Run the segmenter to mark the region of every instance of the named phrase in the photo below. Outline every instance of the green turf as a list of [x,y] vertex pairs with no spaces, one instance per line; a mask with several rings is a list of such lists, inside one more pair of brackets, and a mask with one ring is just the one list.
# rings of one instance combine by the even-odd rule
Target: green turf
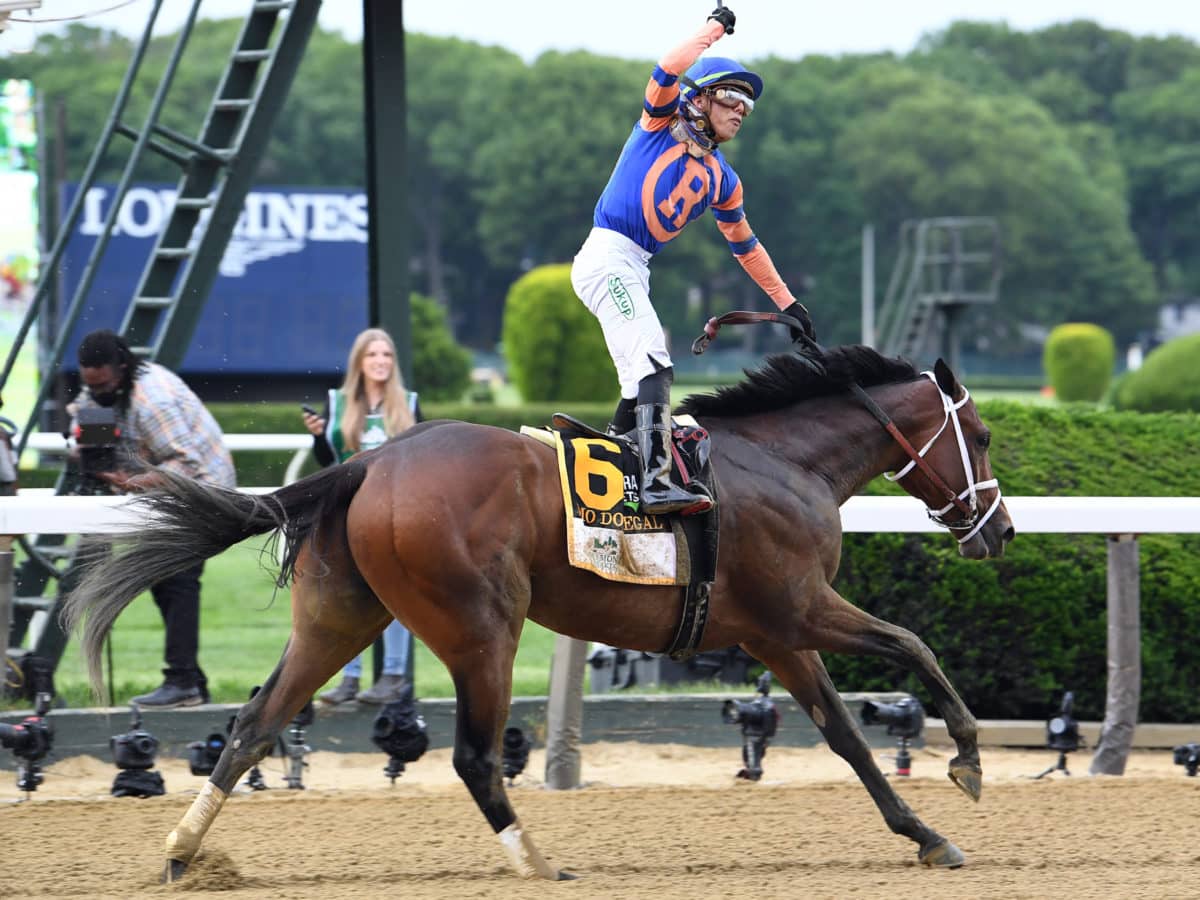
[[[252,687],[262,683],[278,662],[291,627],[288,591],[275,591],[271,573],[263,568],[259,551],[264,542],[260,537],[235,546],[207,563],[202,584],[200,662],[208,676],[214,702],[242,702]],[[163,628],[158,611],[148,593],[138,597],[120,616],[112,632],[114,701],[120,703],[161,683]],[[514,667],[514,696],[546,694],[554,634],[527,621]],[[69,706],[94,705],[78,643],[72,639],[55,675],[57,691]],[[453,696],[453,685],[443,664],[418,640],[414,662],[416,695],[428,698]]]

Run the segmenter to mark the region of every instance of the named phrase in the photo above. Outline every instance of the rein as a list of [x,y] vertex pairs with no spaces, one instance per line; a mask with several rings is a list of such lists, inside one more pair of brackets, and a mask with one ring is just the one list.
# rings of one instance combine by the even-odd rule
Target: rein
[[[930,519],[939,525],[953,531],[970,530],[957,541],[962,544],[974,537],[997,509],[1001,500],[998,479],[993,478],[976,484],[957,411],[969,401],[969,393],[963,387],[963,396],[957,403],[943,391],[932,372],[922,372],[935,384],[942,399],[945,415],[944,423],[922,449],[917,450],[900,431],[894,422],[857,382],[850,382],[848,386],[851,392],[905,452],[911,461],[894,475],[885,473],[884,477],[890,481],[899,481],[915,468],[919,469],[948,503],[939,509],[926,509]],[[968,486],[957,494],[926,460],[925,456],[950,422],[953,422]],[[693,342],[692,351],[696,356],[702,354],[716,337],[722,325],[772,322],[803,330],[799,319],[781,312],[761,312],[736,310],[708,320],[701,335]],[[804,334],[795,342],[804,346],[799,351],[800,358],[816,371],[825,375],[824,366],[810,354],[822,355],[823,350],[816,341]],[[984,514],[980,515],[977,499],[978,490],[996,488],[996,497]],[[952,523],[946,522],[944,516],[952,509],[957,509],[963,516],[962,520]]]

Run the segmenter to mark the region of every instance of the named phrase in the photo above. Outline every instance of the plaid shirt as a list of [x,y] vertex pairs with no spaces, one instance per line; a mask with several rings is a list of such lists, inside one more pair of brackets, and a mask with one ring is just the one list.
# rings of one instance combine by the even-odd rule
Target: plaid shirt
[[[121,430],[121,440],[143,460],[152,465],[159,465],[199,481],[227,488],[235,488],[236,480],[232,457],[226,448],[220,427],[201,401],[175,373],[156,363],[146,362],[134,381],[127,412],[117,408],[117,422]],[[75,402],[78,408],[98,406],[85,389],[77,397]]]

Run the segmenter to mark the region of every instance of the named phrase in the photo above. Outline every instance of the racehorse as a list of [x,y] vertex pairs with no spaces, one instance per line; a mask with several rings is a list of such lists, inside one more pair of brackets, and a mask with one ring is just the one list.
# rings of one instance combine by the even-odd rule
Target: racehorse
[[[512,431],[444,420],[422,423],[383,446],[263,496],[227,491],[159,471],[150,474],[159,485],[131,500],[146,510],[150,522],[123,552],[97,563],[68,600],[67,625],[83,627],[83,650],[98,692],[102,643],[119,613],[146,586],[253,535],[279,530],[287,544],[279,584],[291,581],[292,631],[280,661],[259,692],[242,709],[213,774],[166,842],[166,880],[178,879],[198,851],[203,836],[241,775],[265,756],[284,727],[319,687],[371,642],[394,615],[426,643],[452,674],[457,700],[453,764],[519,874],[554,880],[573,877],[546,862],[515,814],[502,784],[501,741],[510,703],[513,660],[526,617],[558,633],[636,650],[659,651],[670,641],[681,607],[681,588],[616,583],[568,565],[562,494],[554,449]],[[687,399],[681,407],[709,431],[719,492],[720,553],[701,650],[739,645],[769,668],[813,720],[831,749],[853,766],[892,831],[910,838],[927,865],[958,867],[963,852],[919,819],[889,785],[823,665],[821,651],[878,655],[916,674],[936,704],[957,747],[948,777],[975,801],[983,786],[974,719],[924,643],[909,631],[872,617],[845,600],[832,588],[841,550],[840,504],[888,470],[958,537],[961,555],[971,558],[998,557],[1015,532],[988,462],[989,435],[964,388],[943,361],[921,375],[908,363],[853,345],[822,351],[820,373],[795,353],[774,355],[737,385]]]

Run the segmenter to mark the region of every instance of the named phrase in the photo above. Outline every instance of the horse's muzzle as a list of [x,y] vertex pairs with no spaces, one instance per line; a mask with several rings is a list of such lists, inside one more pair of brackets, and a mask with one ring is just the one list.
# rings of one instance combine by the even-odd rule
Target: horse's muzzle
[[999,558],[1003,556],[1007,544],[1015,537],[1015,529],[1003,503],[993,517],[972,539],[959,545],[960,555],[966,558],[974,559]]

